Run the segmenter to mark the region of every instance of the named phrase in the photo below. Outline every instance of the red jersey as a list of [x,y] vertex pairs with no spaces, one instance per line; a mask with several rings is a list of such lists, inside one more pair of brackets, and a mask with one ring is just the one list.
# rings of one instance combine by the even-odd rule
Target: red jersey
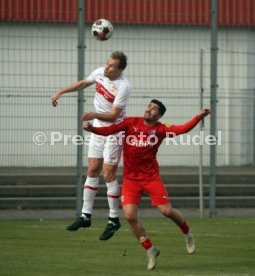
[[123,151],[124,165],[124,170],[123,175],[125,179],[151,179],[159,176],[159,167],[156,156],[158,149],[165,137],[172,137],[188,132],[197,125],[200,120],[201,119],[197,116],[188,122],[182,125],[168,125],[158,122],[151,126],[144,124],[144,117],[127,117],[120,123],[105,127],[93,127],[93,132],[96,134],[106,136],[122,131],[124,131]]

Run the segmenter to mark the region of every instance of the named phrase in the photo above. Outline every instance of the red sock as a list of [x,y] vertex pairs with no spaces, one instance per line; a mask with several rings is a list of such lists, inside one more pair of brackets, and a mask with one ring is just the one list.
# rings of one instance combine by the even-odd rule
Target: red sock
[[152,246],[152,244],[149,238],[145,238],[147,239],[142,242],[141,243],[142,247],[146,250],[149,250]]
[[190,230],[189,227],[189,226],[185,220],[182,225],[179,226],[183,234],[188,234]]

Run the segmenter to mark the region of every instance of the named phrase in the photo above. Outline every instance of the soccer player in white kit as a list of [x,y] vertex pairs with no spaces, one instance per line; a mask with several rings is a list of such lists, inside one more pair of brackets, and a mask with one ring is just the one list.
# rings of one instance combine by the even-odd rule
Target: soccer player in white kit
[[[81,227],[86,228],[91,226],[91,218],[94,200],[99,186],[99,175],[102,169],[107,188],[107,195],[109,207],[109,217],[107,225],[105,229],[98,239],[103,240],[109,240],[121,226],[119,219],[119,204],[120,188],[116,177],[116,173],[122,150],[122,146],[118,138],[114,140],[110,137],[105,137],[93,134],[90,139],[88,154],[88,163],[87,178],[84,185],[83,200],[83,207],[81,211],[81,216],[73,223],[67,226],[67,230],[72,231],[76,231]],[[94,120],[93,126],[99,127],[111,125],[113,122],[118,123],[126,116],[126,107],[131,91],[131,87],[129,81],[123,72],[127,65],[127,57],[123,52],[115,50],[107,60],[106,65],[93,71],[86,80],[82,80],[70,85],[63,89],[59,90],[51,96],[51,101],[53,106],[57,105],[59,99],[62,94],[77,91],[88,87],[93,84],[96,84],[96,92],[94,100],[95,112],[85,112],[82,117],[83,120]]]

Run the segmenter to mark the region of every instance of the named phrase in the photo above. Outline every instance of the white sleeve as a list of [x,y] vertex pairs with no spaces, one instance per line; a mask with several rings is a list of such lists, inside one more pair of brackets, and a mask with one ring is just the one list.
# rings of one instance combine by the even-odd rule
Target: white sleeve
[[118,91],[118,92],[113,103],[113,105],[118,107],[120,108],[124,108],[127,104],[129,98],[130,92],[130,86],[125,83],[122,83],[119,88]]
[[99,69],[94,70],[87,78],[86,80],[90,83],[95,83],[96,79],[97,76],[101,74],[102,74],[102,68],[97,68]]

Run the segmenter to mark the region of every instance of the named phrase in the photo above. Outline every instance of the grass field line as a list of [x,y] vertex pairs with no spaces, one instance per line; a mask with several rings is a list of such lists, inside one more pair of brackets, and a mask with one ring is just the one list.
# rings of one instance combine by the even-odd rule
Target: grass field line
[[[30,225],[24,226],[24,228],[37,229],[43,228],[46,229],[61,229],[65,231],[66,231],[65,226],[65,225],[60,224],[58,225]],[[232,234],[222,233],[208,233],[194,232],[195,237],[196,236],[213,237],[232,237]],[[160,230],[150,230],[146,231],[149,233],[164,234],[176,234],[176,231],[170,230],[172,229],[167,229],[164,231]],[[99,227],[92,227],[94,228],[84,229],[80,229],[80,231],[82,231],[86,232],[86,230],[89,231],[99,231],[103,229]],[[129,228],[125,229],[126,228],[122,228],[118,231],[121,232],[130,232],[130,230]],[[248,235],[246,234],[242,234],[238,233],[240,234],[236,234],[235,237],[245,237]],[[249,237],[255,237],[255,233],[249,233]]]
[[[61,229],[65,230],[65,226],[61,225],[56,225],[52,226],[46,225],[48,226],[33,225],[29,225],[27,226],[22,227],[24,228],[41,229],[41,228],[48,229]],[[99,231],[97,230],[101,230],[103,229],[98,227],[95,227],[91,228],[86,230],[90,230],[88,231],[94,230]],[[154,230],[151,230],[147,232],[156,233],[163,233],[163,231]],[[130,232],[130,229],[121,229],[118,231],[126,232]],[[82,230],[87,231],[85,230],[87,229],[80,229],[82,232]],[[171,233],[170,231],[169,233]]]
[[[239,225],[243,224],[245,225],[250,224],[254,224],[255,226],[255,221],[253,217],[252,220],[243,222],[237,221],[239,222],[234,221],[234,220],[232,221],[224,222],[224,224],[229,225]],[[213,223],[216,225],[220,225],[223,223],[220,221],[218,221]]]
[[[255,274],[217,274],[217,276],[254,276]],[[205,274],[201,275],[203,274],[200,275],[196,274],[188,274],[183,276],[207,276]],[[210,276],[212,276],[211,273]]]

